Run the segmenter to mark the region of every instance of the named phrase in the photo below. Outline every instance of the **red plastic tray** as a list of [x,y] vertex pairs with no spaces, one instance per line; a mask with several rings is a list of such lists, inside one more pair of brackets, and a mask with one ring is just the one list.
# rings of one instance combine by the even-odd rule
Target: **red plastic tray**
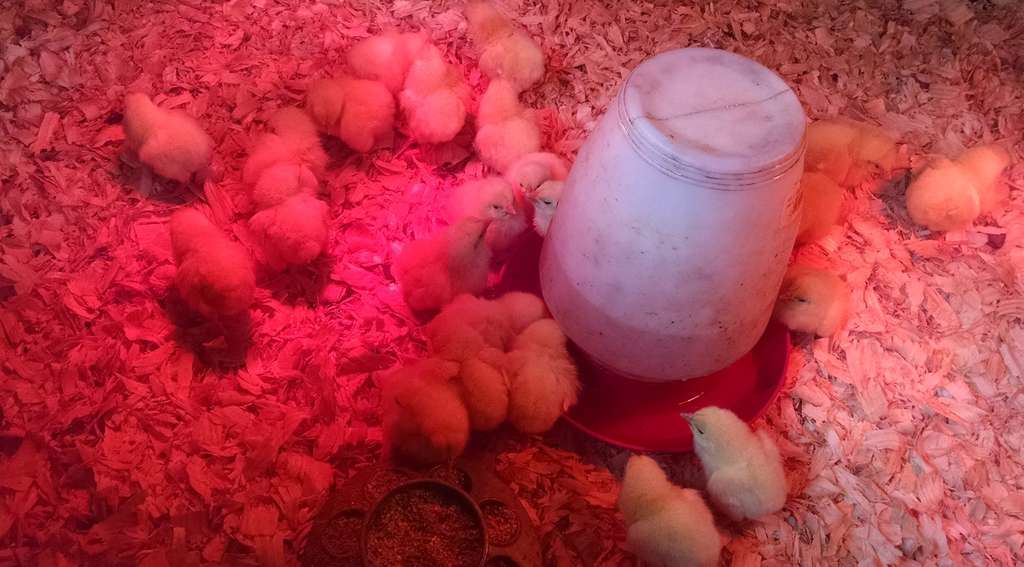
[[[689,427],[679,414],[712,405],[728,409],[749,422],[759,418],[778,395],[784,385],[791,347],[789,331],[783,326],[773,321],[753,349],[727,368],[710,375],[680,382],[662,383],[641,382],[616,375],[594,365],[574,351],[583,387],[580,399],[565,417],[568,422],[597,439],[631,450],[661,452],[684,452],[692,450],[693,442]],[[538,264],[542,240],[532,232],[509,260],[501,281],[495,289],[497,294],[515,290],[527,291],[540,295]]]
[[755,347],[732,365],[714,374],[679,382],[659,383],[643,382],[621,377],[591,364],[586,358],[575,353],[583,386],[579,401],[564,418],[583,431],[605,442],[632,450],[662,452],[683,452],[693,450],[693,441],[690,429],[679,413],[693,412],[710,405],[729,409],[746,421],[757,419],[777,397],[784,383],[791,345],[788,330],[773,321]]

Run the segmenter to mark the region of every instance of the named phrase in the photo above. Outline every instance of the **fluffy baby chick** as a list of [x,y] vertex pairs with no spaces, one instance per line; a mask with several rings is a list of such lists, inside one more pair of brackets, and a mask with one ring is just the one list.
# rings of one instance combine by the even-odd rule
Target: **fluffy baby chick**
[[824,337],[833,335],[845,325],[848,317],[850,290],[843,280],[831,273],[806,266],[792,266],[784,278],[774,312],[774,317],[791,330]]
[[410,242],[395,260],[394,274],[401,287],[405,300],[414,311],[433,311],[441,308],[461,293],[480,294],[486,287],[492,253],[485,243],[485,236],[490,219],[466,218],[444,229],[431,238]]
[[733,520],[756,519],[781,510],[785,504],[787,496],[787,484],[780,454],[773,440],[762,430],[755,432],[742,420],[729,410],[708,406],[692,414],[683,414],[693,434],[695,451],[702,464],[707,480],[707,491],[713,503]]
[[548,431],[563,413],[576,403],[580,387],[577,376],[577,369],[566,348],[566,338],[555,321],[548,318],[538,320],[531,324],[513,341],[512,350],[508,355],[508,367],[510,376],[509,421],[518,431],[533,434]]
[[562,181],[568,176],[568,166],[564,160],[555,154],[547,152],[534,152],[522,156],[509,167],[504,176],[508,182],[528,196],[534,192],[544,183],[552,180]]
[[178,266],[175,281],[176,286],[184,301],[193,309],[208,318],[234,315],[246,310],[251,303],[255,289],[255,276],[249,255],[243,247],[229,239],[202,214],[195,209],[185,208],[173,214],[170,221],[170,233],[175,260]]
[[676,567],[689,566],[700,567],[717,565],[721,548],[721,539],[715,527],[713,517],[699,492],[674,486],[654,459],[646,456],[634,455],[628,461],[617,505],[624,516],[627,530],[627,548],[648,565],[663,567]]
[[513,339],[532,323],[546,316],[546,309],[542,300],[535,295],[521,292],[510,292],[494,300],[479,298],[469,294],[462,294],[456,297],[437,314],[424,328],[424,333],[435,355],[448,360],[462,362],[474,357],[486,347],[497,348],[502,352],[511,347]]
[[306,107],[319,129],[328,134],[336,136],[349,147],[359,153],[369,152],[377,142],[385,138],[393,131],[396,106],[391,92],[382,82],[346,77],[313,81],[307,90]]
[[545,60],[543,51],[537,43],[523,31],[515,27],[511,21],[497,10],[493,5],[485,1],[474,1],[467,3],[465,10],[470,38],[479,54],[479,67],[484,74],[493,79],[503,79],[509,81],[519,93],[542,80],[545,69]]
[[564,182],[552,180],[544,183],[531,195],[531,200],[534,212],[533,221],[533,226],[536,232],[541,236],[546,236],[549,229],[557,208],[564,184]]
[[392,30],[379,35],[365,39],[356,44],[348,51],[346,58],[353,75],[359,78],[381,82],[392,93],[397,95],[402,89],[409,69],[417,53],[424,47],[428,40],[427,35],[421,32],[411,33],[399,33]]
[[463,362],[474,357],[484,348],[491,347],[505,350],[514,335],[510,323],[498,302],[476,297],[466,292],[455,297],[424,327],[424,334],[434,354],[444,359]]
[[798,244],[816,241],[828,234],[834,225],[838,223],[840,217],[843,200],[843,189],[826,175],[815,172],[805,172],[801,179],[799,189],[802,193],[802,211],[800,228],[796,238]]
[[[308,115],[297,108],[288,107],[276,111],[270,118],[268,122],[273,133],[263,134],[251,149],[243,167],[242,176],[243,183],[250,187],[257,185],[265,171],[279,165],[305,168],[313,178],[313,190],[316,191],[316,180],[323,177],[328,159],[326,153],[322,147],[316,127]],[[304,178],[303,186],[308,185],[308,178]],[[261,191],[269,189],[266,185]]]
[[310,169],[303,165],[288,163],[281,163],[264,170],[259,179],[252,188],[251,198],[254,205],[258,211],[279,205],[298,194],[315,195],[318,187],[316,177]]
[[[521,334],[528,327],[536,321],[550,317],[544,302],[539,296],[530,293],[522,292],[509,292],[494,300],[503,311],[511,329],[512,338]],[[505,346],[511,346],[511,341],[507,341]]]
[[528,154],[539,152],[541,141],[541,135],[532,111],[523,107],[518,100],[518,94],[508,81],[498,79],[492,81],[481,98],[477,116],[477,133],[475,137],[475,145],[483,162],[499,172],[505,172],[518,160]]
[[894,165],[896,156],[896,144],[894,140],[875,126],[838,117],[836,118],[816,121],[807,128],[806,139],[805,170],[823,173],[840,185],[848,187],[858,185],[873,176],[888,173]]
[[187,184],[195,174],[201,179],[205,176],[212,154],[213,142],[196,120],[183,111],[163,109],[154,104],[146,94],[134,93],[126,95],[123,123],[127,148],[144,164],[160,176]]
[[497,428],[507,418],[509,390],[507,377],[504,372],[505,355],[502,351],[492,348],[483,348],[473,357],[461,364],[457,381],[461,397],[467,409],[471,428],[480,431],[489,431]]
[[971,225],[981,212],[981,199],[973,177],[963,166],[941,157],[926,167],[909,185],[906,194],[906,205],[908,213],[914,222],[934,231],[949,231],[962,229]]
[[450,141],[462,130],[471,101],[471,93],[458,69],[445,61],[441,51],[435,46],[428,44],[423,47],[410,67],[399,100],[411,137],[418,142],[436,144]]
[[996,145],[984,145],[969,149],[956,158],[955,162],[971,178],[979,196],[979,210],[981,214],[986,214],[991,212],[1003,201],[1008,197],[1009,191],[1008,184],[1001,178],[1003,172],[1011,163],[1010,154],[1003,148]]
[[279,270],[291,265],[301,265],[313,261],[326,249],[328,238],[328,207],[326,203],[309,194],[298,194],[274,206],[259,211],[249,221],[249,227],[262,251],[267,264],[274,270]]
[[437,359],[427,359],[401,369],[387,377],[382,388],[384,441],[386,453],[401,456],[420,464],[434,464],[451,462],[464,451],[469,435],[469,417],[453,381],[459,370],[458,364]]
[[491,250],[499,253],[509,249],[528,226],[523,204],[511,185],[500,177],[490,177],[469,181],[455,189],[449,202],[449,214],[454,219],[469,217],[488,218],[492,220],[486,236],[486,241]]

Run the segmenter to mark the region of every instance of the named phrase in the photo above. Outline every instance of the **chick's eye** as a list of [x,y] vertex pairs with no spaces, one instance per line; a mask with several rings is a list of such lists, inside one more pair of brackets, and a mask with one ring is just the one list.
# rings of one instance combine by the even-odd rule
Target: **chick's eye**
[[542,199],[542,201],[545,205],[549,205],[549,206],[553,204],[553,201],[550,199]]

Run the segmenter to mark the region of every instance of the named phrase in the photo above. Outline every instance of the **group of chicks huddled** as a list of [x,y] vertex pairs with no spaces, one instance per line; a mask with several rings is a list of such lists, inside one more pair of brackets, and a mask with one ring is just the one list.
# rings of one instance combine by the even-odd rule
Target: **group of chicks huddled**
[[[285,108],[276,112],[269,120],[272,131],[261,136],[250,150],[242,171],[242,178],[253,212],[248,224],[258,257],[271,271],[308,263],[321,255],[328,245],[328,205],[317,197],[328,159],[321,145],[317,128],[307,114],[296,108]],[[174,282],[179,293],[188,306],[208,319],[230,317],[245,312],[252,302],[256,285],[254,264],[248,250],[230,238],[196,208],[184,208],[171,215],[170,232],[174,258],[178,268]],[[123,123],[127,151],[157,175],[183,183],[205,177],[211,159],[213,143],[196,120],[183,112],[158,107],[143,93],[127,95]]]
[[548,317],[543,301],[534,294],[511,292],[492,301],[467,294],[459,295],[425,326],[424,330],[430,346],[430,357],[399,369],[383,379],[385,452],[422,464],[450,463],[464,451],[471,431],[492,431],[507,422],[518,431],[530,434],[542,433],[553,427],[560,415],[576,402],[580,387],[576,367],[566,347],[568,341],[556,322]]
[[[541,151],[541,134],[532,112],[519,103],[519,93],[540,80],[544,72],[544,54],[533,40],[486,2],[471,2],[466,8],[469,31],[479,55],[481,69],[492,79],[478,105],[475,145],[482,160],[499,174],[466,182],[453,192],[447,211],[451,224],[430,238],[409,243],[394,261],[393,272],[410,307],[417,312],[441,312],[424,328],[431,347],[431,357],[407,366],[386,377],[383,394],[386,450],[420,463],[449,462],[464,451],[471,430],[491,431],[506,421],[525,434],[546,432],[576,400],[580,386],[564,335],[538,296],[512,292],[492,301],[476,297],[486,289],[490,273],[531,226],[543,237],[552,218],[569,165],[556,155]],[[319,135],[335,136],[355,152],[368,152],[392,134],[399,109],[411,138],[427,145],[450,141],[461,131],[472,108],[472,95],[458,70],[423,33],[386,32],[357,43],[347,54],[350,74],[310,83],[304,108],[281,108],[268,119],[269,129],[251,147],[240,176],[253,213],[247,225],[259,259],[272,271],[309,263],[321,255],[328,246],[328,206],[317,197],[328,160]],[[177,267],[176,286],[186,304],[209,319],[228,317],[247,311],[257,284],[250,254],[195,208],[184,208],[171,216],[171,239]],[[214,145],[197,121],[182,112],[159,108],[144,94],[127,96],[124,123],[128,151],[157,174],[184,183],[205,175]]]
[[[627,547],[650,567],[701,567],[717,565],[722,545],[712,514],[700,492],[673,485],[653,458],[634,454],[628,461],[617,504],[624,517],[627,530]],[[708,406],[692,414],[683,414],[693,435],[695,451],[705,472],[707,493],[713,505],[732,521],[760,518],[781,510],[786,503],[788,488],[780,452],[772,439],[762,430],[752,431],[746,423],[729,410]]]
[[[894,139],[875,126],[843,118],[815,121],[807,128],[804,170],[799,189],[802,200],[802,218],[796,242],[800,245],[817,241],[826,236],[841,219],[845,190],[859,185],[872,178],[886,177],[894,169],[897,157],[897,145]],[[1007,150],[993,144],[968,149],[954,160],[940,158],[933,160],[914,176],[906,192],[907,211],[914,222],[934,231],[948,231],[966,228],[981,215],[992,212],[1008,195],[1008,186],[1001,174],[1011,164]],[[831,336],[844,326],[848,318],[850,290],[844,281],[835,274],[811,266],[796,264],[786,274],[776,305],[775,318],[792,330],[819,336]]]
[[[283,108],[268,118],[269,130],[251,147],[241,175],[252,213],[247,225],[256,257],[271,271],[306,264],[318,258],[328,246],[328,206],[317,196],[329,160],[320,142],[320,133],[337,137],[353,151],[365,153],[387,140],[396,127],[396,115],[400,109],[409,137],[426,145],[450,141],[462,130],[473,109],[472,94],[457,67],[445,61],[443,53],[423,32],[403,33],[387,31],[359,42],[347,52],[348,74],[312,82],[306,92],[305,108]],[[541,135],[532,111],[521,106],[518,93],[540,81],[544,73],[544,53],[533,40],[487,2],[473,1],[466,5],[467,24],[484,74],[492,79],[476,110],[476,147],[482,160],[500,175],[468,182],[456,191],[449,209],[452,224],[428,240],[412,242],[396,260],[394,271],[413,310],[438,310],[461,293],[479,294],[484,289],[489,270],[532,224],[543,235],[553,215],[568,167],[559,156],[541,151]],[[254,265],[248,253],[197,210],[176,212],[170,228],[179,270],[175,284],[188,305],[208,318],[237,315],[250,305],[255,289]],[[157,107],[147,95],[136,93],[127,95],[123,122],[127,154],[147,167],[142,170],[182,183],[205,180],[215,145],[199,123],[185,112]],[[209,241],[206,250],[191,238]]]

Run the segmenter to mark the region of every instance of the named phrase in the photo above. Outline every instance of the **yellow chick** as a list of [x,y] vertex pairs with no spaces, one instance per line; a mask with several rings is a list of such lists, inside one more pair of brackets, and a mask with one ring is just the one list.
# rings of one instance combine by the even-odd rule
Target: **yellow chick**
[[843,199],[843,189],[826,175],[815,172],[805,172],[801,178],[799,190],[802,194],[802,211],[800,228],[795,241],[800,244],[816,241],[827,235],[838,222],[841,214]]
[[533,207],[533,226],[536,232],[542,237],[546,236],[549,229],[557,208],[564,184],[563,181],[550,180],[544,183],[531,195],[531,200]]
[[455,188],[448,202],[448,211],[450,219],[455,220],[467,217],[489,218],[499,219],[511,217],[516,213],[515,204],[515,193],[511,185],[500,177],[492,177],[470,180]]
[[369,152],[377,143],[387,138],[393,132],[396,107],[393,95],[383,83],[370,80],[342,77],[315,81],[307,89],[306,108],[321,131],[336,136],[350,148],[359,153]]
[[401,369],[386,377],[382,389],[384,442],[386,453],[408,459],[418,464],[429,464],[450,463],[464,451],[469,437],[469,417],[453,380],[458,373],[458,364],[437,359],[427,359]]
[[255,275],[249,254],[242,246],[229,239],[200,212],[191,208],[184,208],[173,214],[170,221],[170,234],[177,271],[175,278],[176,287],[186,304],[207,318],[235,315],[249,309],[255,290]]
[[568,165],[564,160],[555,154],[547,152],[534,152],[522,156],[509,167],[504,176],[508,182],[528,196],[538,189],[544,183],[550,181],[562,181],[568,176]]
[[486,242],[492,251],[498,253],[508,250],[527,229],[528,223],[522,200],[515,192],[510,184],[500,177],[489,177],[482,179],[468,181],[455,189],[449,202],[449,214],[453,220],[472,216],[480,218],[488,218],[492,220],[486,236]]
[[251,198],[256,210],[263,210],[280,204],[294,196],[302,194],[315,195],[318,190],[317,178],[309,168],[303,165],[291,163],[282,163],[272,166],[262,172],[257,182],[251,187]]
[[911,219],[916,223],[934,231],[950,231],[962,229],[971,225],[981,212],[981,200],[973,176],[964,168],[948,159],[940,158],[928,165],[908,186],[906,194],[906,206]]
[[501,351],[493,348],[483,348],[473,357],[461,364],[457,381],[461,398],[467,409],[471,428],[478,431],[492,431],[507,419],[509,390],[507,377],[504,371],[505,354]]
[[722,543],[711,512],[698,491],[674,486],[654,459],[646,456],[634,455],[628,460],[618,500],[618,506],[624,517],[627,531],[627,549],[638,556],[645,564],[658,567],[710,567],[718,564]]
[[328,246],[328,223],[329,211],[326,203],[309,194],[297,194],[276,205],[257,212],[249,221],[249,228],[262,252],[268,266],[275,270],[280,270],[290,265],[300,265],[309,263],[319,257]]
[[508,420],[518,431],[531,434],[542,433],[552,428],[560,416],[577,402],[580,386],[577,376],[577,369],[566,347],[567,339],[553,319],[546,318],[533,322],[513,341],[512,350],[508,355],[507,369],[510,377],[509,412]]
[[545,58],[542,49],[529,35],[514,26],[510,19],[501,14],[491,3],[484,1],[473,1],[466,4],[465,10],[470,38],[479,54],[479,66],[482,72],[492,79],[503,79],[509,81],[518,93],[532,86],[542,79],[545,71]]
[[242,171],[242,182],[250,187],[257,185],[264,172],[277,165],[285,165],[305,168],[314,179],[313,190],[316,191],[316,180],[323,177],[328,159],[320,141],[316,127],[308,115],[296,107],[287,107],[277,111],[267,120],[273,133],[263,134],[250,150]]
[[986,214],[992,212],[1000,203],[1006,200],[1009,194],[1009,186],[1002,177],[1003,171],[1010,165],[1011,159],[1008,151],[996,144],[975,147],[967,150],[957,157],[955,161],[970,178],[978,192],[979,200],[979,213]]
[[828,272],[805,266],[792,266],[784,278],[774,312],[774,317],[791,330],[823,337],[833,335],[845,325],[848,318],[850,290],[844,281],[837,276]]
[[804,166],[805,171],[822,173],[840,185],[846,187],[856,186],[873,176],[887,174],[894,167],[896,156],[896,142],[877,127],[843,118],[836,118],[816,121],[809,125],[806,132],[806,150]]
[[447,360],[464,362],[474,357],[484,348],[491,347],[504,351],[514,335],[505,313],[497,302],[465,293],[457,296],[441,309],[439,313],[423,328],[424,334],[434,354]]
[[499,172],[505,172],[523,156],[540,151],[541,135],[532,111],[523,107],[518,100],[518,95],[508,81],[498,79],[491,82],[481,99],[477,117],[477,133],[475,137],[475,146],[483,162]]
[[506,348],[513,346],[510,339],[521,334],[525,329],[538,320],[550,317],[543,300],[539,296],[524,292],[509,292],[494,300],[503,311],[511,329],[511,338],[505,341]]
[[405,117],[411,138],[421,143],[437,144],[450,141],[462,130],[471,101],[471,93],[458,69],[445,61],[441,51],[434,45],[426,44],[411,65],[399,98],[400,105]]
[[359,78],[381,82],[392,93],[396,95],[401,91],[409,69],[417,54],[428,42],[428,37],[424,32],[408,33],[401,33],[394,31],[388,31],[379,35],[365,39],[354,45],[345,56],[353,75]]
[[493,301],[466,294],[458,295],[436,315],[424,328],[424,333],[434,354],[447,360],[463,362],[475,356],[483,349],[489,347],[504,351],[511,347],[513,339],[532,323],[546,316],[546,309],[543,302],[537,295],[521,292],[510,292]]
[[132,93],[125,96],[125,109],[123,115],[123,126],[127,148],[145,165],[158,175],[186,184],[195,174],[201,179],[205,177],[212,154],[213,141],[194,118],[182,111],[163,109],[154,104],[146,94]]
[[683,414],[693,434],[695,451],[702,464],[707,480],[707,491],[713,504],[733,520],[756,519],[779,511],[784,507],[787,497],[787,483],[780,453],[773,440],[762,430],[752,431],[748,425],[731,411],[709,405],[692,414]]
[[486,287],[492,253],[485,243],[485,234],[490,223],[489,219],[465,218],[428,239],[410,242],[395,260],[393,272],[401,287],[405,300],[414,311],[434,311],[449,303],[456,296],[464,292],[475,295],[483,292]]

